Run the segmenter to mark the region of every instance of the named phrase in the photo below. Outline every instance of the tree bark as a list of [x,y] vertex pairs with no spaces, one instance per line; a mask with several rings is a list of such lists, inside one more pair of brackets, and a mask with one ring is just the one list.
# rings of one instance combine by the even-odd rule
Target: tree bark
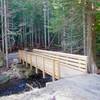
[[8,34],[7,29],[7,11],[6,4],[6,0],[4,0],[4,27],[5,39],[5,43],[6,55],[6,67],[8,67],[8,43],[7,38]]
[[96,73],[96,61],[95,63],[96,59],[96,34],[94,29],[95,21],[95,17],[93,13],[95,10],[96,9],[93,10],[91,5],[93,4],[89,2],[87,2],[87,6],[86,10],[87,10],[86,16],[87,26],[87,50],[88,62],[88,66],[87,71],[90,73]]
[[4,45],[4,34],[5,36],[4,31],[4,17],[3,8],[4,10],[3,4],[3,0],[1,0],[1,22],[2,26],[1,24],[2,30],[2,50],[3,54],[5,51],[4,48],[5,50]]

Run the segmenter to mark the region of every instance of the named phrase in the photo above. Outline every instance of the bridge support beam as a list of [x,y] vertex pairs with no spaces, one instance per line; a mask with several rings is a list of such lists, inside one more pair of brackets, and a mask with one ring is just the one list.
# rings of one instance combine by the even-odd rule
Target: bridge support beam
[[38,74],[38,68],[36,68],[36,74]]
[[45,71],[43,71],[43,76],[44,80],[46,78],[45,74]]
[[45,80],[46,75],[45,77],[45,67],[44,56],[43,59],[43,77]]
[[55,81],[55,60],[53,60],[53,70],[52,81]]

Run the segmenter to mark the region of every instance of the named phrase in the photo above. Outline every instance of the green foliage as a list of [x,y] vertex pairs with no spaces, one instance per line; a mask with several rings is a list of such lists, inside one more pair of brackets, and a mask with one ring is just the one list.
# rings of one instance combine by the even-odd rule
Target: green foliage
[[[62,37],[62,39],[65,39],[66,47],[66,49],[70,49],[71,45],[74,48],[76,48],[81,45],[83,45],[82,41],[83,37],[83,12],[84,14],[83,10],[83,6],[82,4],[78,4],[78,1],[76,0],[70,1],[72,0],[50,0],[51,10],[52,14],[51,12],[50,25],[50,31],[54,33],[60,33]],[[63,34],[65,34],[65,35],[63,38]],[[78,42],[76,41],[79,40]],[[63,32],[65,31],[65,33]],[[64,29],[65,27],[65,30]]]
[[[97,54],[100,54],[100,11],[97,11],[96,14],[96,46]],[[96,5],[97,8],[100,8],[100,2],[97,2]]]
[[16,0],[11,0],[10,5],[12,6],[10,6],[12,10],[12,12],[16,12],[14,13],[13,14],[15,22],[16,24],[17,22],[17,26],[20,22],[21,21],[23,20],[20,20],[24,17],[26,20],[26,24],[28,25],[31,23],[29,22],[38,23],[42,20],[40,19],[44,19],[40,16],[42,16],[42,1],[40,0],[18,0],[20,1]]
[[[66,48],[70,49],[71,45],[72,46],[74,50],[75,49],[82,46],[82,50],[83,48],[83,38],[84,30],[83,25],[84,27],[84,22],[83,15],[85,14],[84,10],[84,6],[83,1],[85,0],[81,0],[83,2],[79,4],[78,2],[79,0],[48,0],[48,6],[50,10],[49,12],[50,14],[50,25],[48,26],[47,27],[52,35],[59,33],[61,37],[60,36],[61,41],[65,40]],[[11,2],[9,2],[14,22],[14,26],[18,28],[14,31],[18,31],[21,24],[27,27],[27,29],[31,26],[33,25],[34,26],[34,30],[39,26],[41,31],[43,32],[43,25],[44,20],[43,9],[43,0],[8,0]],[[96,24],[97,42],[97,52],[100,51],[100,17],[100,13],[98,12],[96,12]],[[100,7],[100,3],[95,0],[88,0],[95,3],[96,3],[96,7]],[[27,30],[25,34],[24,32],[24,37],[32,33],[28,31]],[[55,41],[56,42],[57,40],[57,36]],[[40,33],[43,34],[45,33]],[[41,25],[42,27],[40,27]],[[65,33],[65,37],[64,35]]]

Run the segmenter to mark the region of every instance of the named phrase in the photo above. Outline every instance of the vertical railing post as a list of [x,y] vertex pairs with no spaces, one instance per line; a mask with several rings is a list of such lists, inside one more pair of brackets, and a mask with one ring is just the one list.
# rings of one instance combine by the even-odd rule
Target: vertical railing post
[[22,51],[22,62],[24,66],[24,51]]
[[30,64],[32,67],[32,58],[33,54],[31,55],[30,53]]
[[25,66],[27,67],[28,66],[27,59],[27,55],[28,55],[26,51],[25,56],[26,54],[26,60],[25,58],[26,62],[25,60],[26,64]]
[[20,51],[18,51],[18,55],[19,63],[21,62],[21,55]]
[[55,81],[55,59],[53,59],[53,70],[52,81]]
[[19,53],[19,58],[20,62],[18,63],[22,63],[22,54],[20,50]]
[[37,61],[37,54],[36,56],[36,74],[38,74],[38,69],[37,66],[38,68]]
[[45,60],[43,56],[43,77],[45,80]]
[[58,70],[57,75],[58,73],[58,78],[59,80],[61,76],[60,71],[60,63],[58,58],[57,61],[57,66]]
[[32,56],[30,52],[29,56],[30,54],[30,63],[29,61],[30,65],[30,69],[32,70]]

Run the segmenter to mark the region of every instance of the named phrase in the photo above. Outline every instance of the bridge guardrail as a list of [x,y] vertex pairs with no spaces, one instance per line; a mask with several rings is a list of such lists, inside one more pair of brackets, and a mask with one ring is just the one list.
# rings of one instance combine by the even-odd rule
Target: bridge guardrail
[[19,53],[19,59],[23,61],[24,62],[28,63],[36,68],[36,73],[38,68],[39,69],[43,72],[43,77],[45,77],[45,73],[47,73],[53,77],[53,81],[56,77],[56,79],[60,79],[62,77],[61,74],[61,69],[63,66],[68,67],[72,69],[82,71],[80,72],[86,73],[87,71],[87,56],[78,55],[70,54],[63,53],[50,51],[42,50],[34,49],[33,52],[23,51],[25,50],[19,50],[18,55]]

